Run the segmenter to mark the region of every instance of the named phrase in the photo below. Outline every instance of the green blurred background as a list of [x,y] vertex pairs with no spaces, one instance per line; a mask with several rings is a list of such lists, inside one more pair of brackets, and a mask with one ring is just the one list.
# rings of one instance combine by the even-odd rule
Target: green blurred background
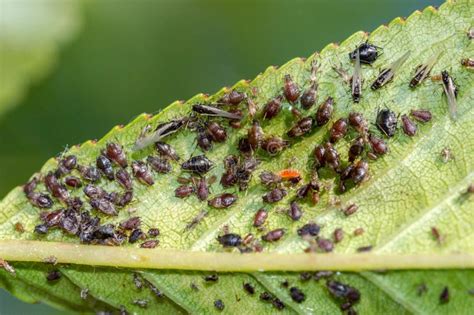
[[[430,5],[439,6],[443,1],[383,0],[332,0],[310,1],[301,0],[221,1],[217,0],[195,1],[176,0],[146,1],[105,0],[80,2],[72,0],[0,0],[0,199],[12,188],[21,184],[49,158],[61,152],[66,146],[101,137],[116,124],[125,124],[138,114],[144,112],[155,112],[177,99],[186,99],[199,92],[212,93],[241,79],[251,79],[270,65],[279,65],[296,56],[308,56],[331,42],[342,41],[357,30],[372,30],[398,16],[407,16],[413,11]],[[60,313],[44,305],[29,305],[17,300],[0,289],[0,314],[55,314]]]

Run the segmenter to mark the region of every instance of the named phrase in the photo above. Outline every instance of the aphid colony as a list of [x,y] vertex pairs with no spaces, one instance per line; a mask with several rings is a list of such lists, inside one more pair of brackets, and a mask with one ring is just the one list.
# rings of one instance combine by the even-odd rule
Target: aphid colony
[[[308,112],[317,102],[319,86],[317,80],[318,63],[313,60],[307,89],[302,89],[289,74],[284,75],[281,92],[267,100],[259,114],[258,105],[243,91],[231,90],[214,103],[192,105],[189,115],[161,123],[149,133],[149,126],[139,135],[132,150],[138,151],[154,145],[154,153],[142,160],[131,160],[120,143],[108,142],[97,156],[93,165],[81,165],[73,154],[58,159],[57,169],[33,178],[22,188],[30,203],[41,210],[39,214],[40,223],[35,228],[36,233],[42,235],[53,229],[61,229],[65,234],[77,236],[81,242],[90,244],[121,245],[127,240],[131,244],[139,243],[142,248],[155,248],[158,244],[159,229],[154,227],[143,230],[140,217],[136,216],[116,224],[100,222],[114,216],[134,201],[134,189],[135,185],[154,186],[157,175],[170,173],[177,166],[185,175],[178,177],[174,195],[181,199],[195,195],[199,202],[206,202],[208,210],[202,210],[185,228],[185,232],[193,229],[210,213],[231,207],[239,201],[236,190],[243,191],[248,189],[254,175],[263,159],[270,159],[317,129],[328,128],[324,142],[315,145],[310,154],[313,163],[310,174],[302,174],[299,170],[290,168],[274,172],[262,169],[259,173],[260,185],[266,190],[260,200],[266,206],[255,210],[252,228],[261,235],[258,239],[252,232],[244,236],[225,230],[215,241],[228,251],[237,248],[242,252],[263,251],[263,245],[280,241],[288,231],[285,227],[266,229],[266,222],[271,214],[267,207],[283,201],[288,205],[285,212],[290,222],[299,221],[304,215],[304,204],[316,205],[324,188],[319,179],[319,172],[323,169],[332,173],[336,180],[338,193],[342,193],[361,184],[369,178],[369,163],[390,151],[385,138],[393,138],[399,130],[399,122],[405,135],[413,138],[418,130],[417,123],[428,123],[432,118],[431,111],[424,109],[414,109],[409,113],[398,114],[388,108],[378,110],[374,124],[380,133],[370,130],[369,123],[360,112],[353,111],[346,117],[334,117],[335,99],[329,96],[318,105],[314,114],[303,115],[297,107]],[[363,79],[361,64],[372,65],[381,54],[382,49],[367,42],[357,47],[348,57],[354,62],[353,76],[349,77],[339,68],[334,69],[350,83],[352,99],[356,104],[361,100]],[[319,237],[321,227],[312,221],[298,227],[297,234],[309,243],[306,252],[331,252],[344,238],[344,230],[335,228],[331,239]],[[248,129],[243,131],[235,146],[237,153],[223,157],[223,171],[218,182],[226,191],[212,196],[212,186],[219,178],[215,175],[207,175],[219,162],[208,158],[205,153],[213,149],[215,143],[226,143],[231,138],[229,129],[243,129],[248,124]],[[350,286],[331,280],[326,283],[330,294],[341,303],[341,309],[351,314],[356,312],[351,308],[360,298],[359,292]],[[165,142],[166,138],[178,132],[191,132],[195,134],[195,142],[202,152],[182,159],[171,145]],[[281,135],[267,134],[263,127],[282,112],[286,105],[291,106],[294,121],[286,133]],[[381,71],[370,87],[376,91],[389,83],[411,54],[407,52]],[[456,119],[456,98],[459,90],[447,71],[443,71],[441,76],[451,118]],[[415,69],[415,73],[408,85],[415,89],[428,77],[440,54],[436,54]],[[284,309],[284,302],[264,291],[259,299],[270,303],[277,309]],[[341,138],[350,142],[347,161],[343,161],[336,147]],[[306,296],[298,287],[290,287],[289,293],[294,302],[302,303]],[[345,217],[353,216],[360,208],[355,204],[348,204],[341,210]],[[118,191],[106,191],[100,183],[117,182]],[[59,279],[60,272],[52,270],[47,278],[49,282]],[[219,312],[225,309],[224,301],[217,299],[213,304]],[[252,296],[256,290],[248,282],[243,289]],[[147,308],[147,301],[138,299],[132,303]],[[218,281],[217,274],[205,277],[206,282]],[[358,252],[369,251],[372,246],[358,248]],[[239,105],[247,104],[248,117]],[[354,235],[360,235],[365,231],[361,228],[354,231]],[[469,60],[463,60],[463,65],[472,66]],[[443,300],[449,299],[449,293],[443,293]],[[85,198],[78,197],[78,191],[82,191]],[[18,226],[16,231],[24,231],[23,226]],[[41,183],[45,189],[38,191]]]

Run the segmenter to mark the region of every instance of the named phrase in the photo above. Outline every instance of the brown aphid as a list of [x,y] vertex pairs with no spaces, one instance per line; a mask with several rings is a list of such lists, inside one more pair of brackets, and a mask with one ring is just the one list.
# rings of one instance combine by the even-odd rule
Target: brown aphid
[[127,170],[123,169],[116,170],[115,177],[117,181],[121,186],[127,190],[132,190],[133,186],[132,185],[132,180]]
[[224,193],[220,195],[219,195],[208,201],[208,205],[211,207],[218,209],[228,208],[229,207],[237,201],[237,195],[229,193]]
[[262,236],[262,240],[268,242],[274,242],[279,240],[284,236],[285,232],[285,230],[280,228],[271,231]]
[[402,128],[405,134],[411,137],[413,137],[415,134],[416,136],[417,128],[416,124],[405,114],[401,116],[402,126]]
[[359,156],[361,156],[364,150],[364,139],[361,137],[357,137],[352,143],[349,149],[348,155],[348,159],[351,163],[355,161]]
[[243,286],[244,289],[248,294],[253,295],[255,292],[255,288],[252,284],[248,283],[244,283]]
[[316,118],[316,125],[318,126],[322,126],[326,124],[331,118],[333,113],[333,108],[334,100],[332,97],[328,97],[319,107],[316,113],[315,120]]
[[360,160],[355,164],[354,168],[351,172],[351,177],[352,181],[356,184],[359,184],[367,177],[368,173],[368,164],[366,161]]
[[268,153],[272,155],[276,155],[288,146],[288,142],[278,137],[274,136],[271,136],[267,138],[262,142],[262,149],[266,151]]
[[106,147],[105,154],[107,158],[114,162],[123,168],[127,167],[128,165],[127,159],[122,147],[120,144],[111,142],[112,143],[108,143]]
[[354,237],[355,236],[359,236],[363,234],[365,232],[363,228],[362,227],[358,227],[360,228],[356,228],[353,232]]
[[74,188],[78,188],[82,186],[82,183],[80,179],[74,176],[67,176],[64,181],[67,186]]
[[216,122],[210,122],[207,126],[207,131],[211,137],[213,141],[218,142],[225,142],[227,138],[227,135],[226,131],[221,125]]
[[221,185],[225,188],[228,188],[236,184],[238,180],[237,175],[234,169],[228,169],[223,173],[220,181]]
[[319,145],[314,149],[313,154],[315,158],[315,167],[318,168],[324,167],[326,163],[324,156],[325,154],[325,148],[323,145]]
[[79,165],[78,168],[79,172],[80,172],[82,177],[86,180],[91,182],[95,182],[99,181],[101,176],[99,171],[97,168],[90,166],[92,167],[86,167]]
[[205,199],[206,201],[209,194],[209,189],[208,184],[205,178],[204,177],[199,179],[198,179],[196,184],[196,194],[199,200],[204,201]]
[[168,158],[175,161],[179,161],[180,158],[177,153],[175,149],[170,145],[166,143],[162,142],[156,142],[155,145],[155,147],[158,153],[163,157]]
[[416,120],[423,123],[429,122],[432,118],[432,115],[430,111],[421,109],[422,110],[411,110],[411,116]]
[[171,165],[168,160],[153,156],[148,156],[147,158],[147,162],[153,170],[157,172],[158,173],[164,174],[168,173],[172,171]]
[[154,181],[152,176],[147,166],[144,162],[140,161],[133,161],[132,164],[132,171],[134,176],[141,182],[145,184],[150,186],[154,184]]
[[472,58],[465,58],[461,60],[461,65],[465,66],[463,67],[474,68],[474,59]]
[[149,240],[144,242],[139,246],[142,248],[146,248],[151,249],[156,247],[159,243],[159,241],[157,240]]
[[306,117],[301,119],[287,132],[288,137],[294,138],[295,137],[299,137],[310,132],[313,126],[313,119],[310,117]]
[[319,248],[324,252],[329,252],[333,251],[334,247],[334,243],[329,239],[320,238],[316,240]]
[[358,211],[358,206],[356,204],[352,204],[348,206],[343,210],[343,212],[345,216],[349,216],[353,214]]
[[37,186],[38,182],[37,178],[35,177],[34,177],[23,186],[23,191],[27,196],[35,190]]
[[344,232],[342,228],[336,228],[333,233],[334,238],[334,242],[337,243],[338,243],[342,241],[344,236]]
[[49,211],[45,211],[40,213],[40,217],[41,221],[47,225],[47,227],[54,227],[59,225],[62,220],[64,215],[64,211],[61,209],[57,209],[59,210]]
[[14,226],[15,230],[16,231],[20,233],[24,233],[25,231],[25,229],[22,223],[18,222],[16,222]]
[[284,78],[284,86],[283,90],[285,98],[289,101],[287,102],[293,103],[297,100],[300,94],[300,91],[296,83],[292,80],[291,75],[287,74],[286,74]]
[[232,90],[232,91],[223,95],[219,102],[224,104],[231,105],[237,105],[241,103],[246,97],[246,94],[242,92],[239,92],[235,90]]
[[431,227],[431,233],[433,237],[434,237],[438,244],[438,245],[442,245],[444,243],[445,239],[444,235],[441,234],[438,228],[434,227]]
[[272,186],[281,183],[282,179],[279,175],[272,172],[267,171],[263,171],[259,176],[262,184],[266,186]]
[[92,199],[95,198],[95,199],[99,198],[103,198],[108,195],[106,191],[100,187],[96,186],[92,184],[89,184],[84,187],[83,191],[86,196]]
[[263,201],[267,203],[273,203],[277,202],[281,200],[287,195],[287,191],[285,189],[281,188],[274,188],[274,189],[263,196],[262,197]]
[[189,196],[195,192],[195,187],[194,187],[190,185],[180,185],[182,186],[178,186],[175,190],[175,196],[178,198],[185,198]]
[[439,297],[440,304],[445,304],[449,302],[450,298],[449,288],[447,287],[448,286],[444,287]]
[[160,230],[157,228],[150,228],[147,233],[148,237],[153,238],[154,238],[160,235]]
[[281,96],[277,96],[279,97],[274,98],[268,102],[265,106],[263,110],[263,119],[269,120],[277,116],[281,110]]
[[262,143],[264,134],[262,129],[258,121],[254,121],[248,131],[248,142],[252,150],[255,150],[260,147],[261,143]]
[[375,136],[371,134],[369,134],[369,136],[368,140],[371,147],[373,151],[376,155],[383,155],[388,152],[388,147],[384,140]]
[[345,118],[341,118],[334,122],[334,123],[329,131],[329,135],[330,141],[332,143],[338,142],[337,141],[344,137],[347,132],[348,124],[347,120]]
[[368,246],[364,246],[357,248],[357,250],[355,251],[360,252],[367,252],[372,250],[373,246],[369,245]]
[[328,142],[324,146],[324,161],[326,165],[327,165],[334,170],[338,171],[340,164],[340,160],[339,155],[336,149],[334,148],[332,144]]
[[96,160],[96,165],[99,170],[110,180],[113,180],[114,178],[114,174],[112,164],[110,160],[104,155],[100,155]]
[[1,258],[0,259],[0,268],[2,268],[11,274],[15,276],[16,274],[16,272],[13,266],[12,266],[5,260]]
[[290,205],[290,209],[288,210],[288,214],[290,218],[294,221],[297,221],[302,217],[303,213],[302,209],[300,207],[297,203],[296,201],[292,201]]
[[256,213],[254,217],[253,224],[254,227],[261,227],[265,222],[268,217],[268,213],[265,209],[261,208]]
[[126,191],[126,192],[122,194],[117,196],[117,197],[114,201],[115,205],[119,206],[120,207],[124,207],[132,201],[133,197],[133,191]]
[[200,131],[199,131],[196,137],[196,140],[199,147],[204,151],[209,151],[212,147],[212,138],[207,131],[202,130]]
[[71,172],[77,165],[77,160],[76,156],[72,155],[70,155],[61,159],[58,163],[58,168],[55,174],[59,177],[65,174],[67,174]]
[[467,189],[466,192],[469,194],[474,194],[474,184],[470,184]]
[[46,187],[51,194],[55,197],[63,201],[66,201],[69,197],[69,193],[66,188],[65,186],[60,183],[59,182],[57,177],[51,172],[45,176],[44,181]]
[[307,110],[311,108],[315,103],[316,102],[318,85],[316,82],[312,82],[308,89],[303,93],[300,99],[300,102],[303,108]]
[[109,215],[114,216],[118,214],[113,204],[108,200],[104,198],[99,198],[97,199],[91,199],[90,202],[91,207],[105,214]]
[[349,115],[348,121],[351,126],[359,133],[363,135],[365,135],[366,134],[368,129],[368,125],[362,114],[357,112],[351,112]]
[[44,209],[48,209],[52,207],[54,203],[50,196],[44,193],[32,192],[27,196],[31,204],[36,207]]
[[122,229],[127,230],[134,230],[139,228],[141,224],[141,220],[140,217],[132,217],[120,223],[119,225]]

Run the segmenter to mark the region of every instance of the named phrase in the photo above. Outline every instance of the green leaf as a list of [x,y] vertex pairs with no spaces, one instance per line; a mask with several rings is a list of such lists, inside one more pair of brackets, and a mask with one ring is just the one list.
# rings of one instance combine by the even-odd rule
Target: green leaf
[[12,1],[2,1],[2,26],[0,30],[0,78],[0,115],[21,101],[26,90],[34,83],[45,77],[51,70],[55,64],[58,57],[58,51],[61,45],[78,33],[80,26],[80,18],[79,14],[80,6],[77,0],[67,1],[24,1],[20,3]]
[[[79,240],[53,228],[45,237],[33,232],[39,222],[38,209],[30,204],[20,188],[14,189],[0,204],[0,257],[12,261],[33,261],[37,263],[12,263],[17,270],[18,278],[2,273],[2,285],[14,294],[29,301],[40,300],[56,306],[97,309],[93,301],[100,301],[99,307],[118,309],[123,305],[129,312],[198,313],[217,312],[213,302],[221,298],[228,313],[270,313],[276,310],[270,303],[260,301],[258,295],[266,290],[286,304],[284,313],[336,313],[342,304],[331,296],[323,279],[304,281],[293,271],[327,269],[344,271],[331,277],[356,288],[361,292],[361,301],[354,306],[359,313],[444,313],[467,314],[474,308],[474,299],[468,294],[474,280],[473,197],[465,191],[474,180],[474,124],[472,72],[460,64],[460,60],[473,55],[472,41],[465,34],[471,26],[474,9],[470,1],[447,2],[437,10],[430,8],[415,13],[405,20],[397,19],[370,34],[356,33],[338,46],[333,44],[307,59],[294,59],[280,68],[271,67],[251,82],[241,81],[232,88],[248,94],[261,109],[271,99],[281,94],[285,75],[289,74],[302,90],[309,88],[312,62],[317,59],[318,104],[333,96],[336,108],[330,123],[297,140],[291,139],[291,146],[275,157],[257,150],[260,163],[246,191],[240,193],[236,188],[224,189],[217,183],[212,185],[212,197],[226,191],[238,194],[238,203],[227,209],[212,209],[195,197],[180,200],[174,196],[178,177],[184,175],[178,163],[172,162],[173,171],[166,175],[153,173],[154,186],[147,186],[133,180],[134,201],[113,217],[92,213],[101,217],[101,222],[117,224],[132,216],[140,216],[144,227],[158,227],[160,245],[155,249],[138,249],[139,245],[125,243],[119,247],[79,245]],[[408,137],[400,130],[387,141],[391,151],[376,160],[369,160],[369,179],[341,194],[337,192],[337,177],[327,169],[319,170],[322,190],[319,204],[302,203],[303,217],[295,223],[285,214],[297,188],[289,188],[289,195],[280,202],[271,205],[263,203],[261,196],[267,192],[257,176],[264,170],[277,172],[288,167],[300,170],[304,182],[308,182],[313,165],[313,147],[326,141],[331,123],[353,111],[360,111],[369,122],[375,122],[377,110],[387,106],[398,114],[408,114],[411,109],[429,109],[434,117],[428,124],[419,123],[416,137]],[[155,154],[153,146],[134,152],[132,147],[144,128],[189,114],[193,103],[213,103],[230,90],[224,89],[212,96],[198,95],[185,103],[177,102],[155,116],[141,115],[125,127],[117,127],[98,142],[88,142],[70,149],[68,153],[76,155],[80,165],[91,165],[109,141],[123,145],[129,159],[140,160]],[[364,82],[361,103],[353,104],[349,87],[333,69],[336,64],[351,74],[354,66],[346,55],[365,40],[383,48],[383,53],[372,66],[362,66]],[[456,80],[459,91],[457,98],[458,120],[449,119],[447,100],[441,84],[428,78],[415,89],[410,89],[408,84],[418,66],[442,51],[432,70],[432,76],[446,69]],[[281,241],[263,244],[263,254],[227,253],[215,239],[227,229],[242,236],[252,232],[257,239],[270,230],[282,227],[287,231]],[[311,220],[322,226],[320,237],[331,238],[336,227],[345,230],[344,240],[336,245],[333,254],[302,254],[309,243],[297,235],[297,229]],[[240,138],[246,135],[251,119],[246,117],[240,130],[227,127],[228,139],[205,154],[216,164],[207,176],[216,175],[219,180],[223,172],[222,158],[230,154],[238,154],[236,147]],[[201,153],[195,142],[196,132],[186,129],[166,138],[184,160]],[[295,122],[289,103],[283,102],[283,111],[275,118],[261,123],[266,135],[284,136]],[[394,80],[375,92],[369,88],[381,70],[393,63],[408,51],[412,53],[395,74]],[[60,291],[49,285],[44,278],[48,269],[39,262],[51,255],[56,256],[63,276],[56,285],[65,285]],[[270,213],[263,232],[252,226],[255,211],[264,206]],[[347,161],[348,147],[357,134],[352,131],[335,145],[343,161]],[[138,273],[167,297],[156,298],[147,285],[139,290],[134,283],[134,273]],[[281,284],[286,282],[301,289],[307,297],[303,304],[291,300],[288,288]],[[186,225],[203,210],[210,212],[193,230],[186,230]],[[118,183],[103,178],[99,185],[108,191],[121,191]],[[203,278],[213,270],[223,271],[216,283],[205,282]],[[356,213],[346,217],[340,209],[354,203],[360,207]],[[57,159],[50,159],[40,172],[44,174],[57,168]],[[80,301],[77,291],[88,289],[93,302]],[[449,287],[450,303],[441,303],[439,297],[444,287]],[[253,296],[242,290],[243,283],[252,283],[257,291]],[[452,153],[452,159],[444,162],[439,153],[447,147]],[[433,226],[440,231],[444,241],[438,243],[431,232]],[[370,253],[356,254],[358,247],[374,246]],[[72,195],[87,200],[80,189],[71,191]],[[13,226],[20,221],[26,230],[21,234]],[[133,302],[137,300],[147,300],[147,309]],[[28,285],[36,289],[29,297],[24,287]],[[365,232],[359,236],[352,235],[356,228],[363,228]],[[420,284],[426,285],[427,292],[418,296]],[[302,114],[314,116],[316,106]],[[370,126],[370,132],[382,136],[375,126]],[[46,190],[41,183],[37,190]],[[61,207],[57,200],[54,209]]]

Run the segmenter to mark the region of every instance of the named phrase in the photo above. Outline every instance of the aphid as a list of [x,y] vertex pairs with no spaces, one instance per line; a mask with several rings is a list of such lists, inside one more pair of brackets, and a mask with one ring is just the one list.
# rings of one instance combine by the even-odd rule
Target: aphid
[[261,293],[259,297],[261,299],[259,300],[266,301],[271,301],[273,298],[272,294],[266,291],[265,291]]
[[325,166],[326,162],[324,157],[325,153],[325,148],[323,145],[319,145],[317,146],[316,146],[313,152],[313,153],[315,160],[315,166],[317,169]]
[[142,149],[154,143],[159,141],[169,135],[174,133],[184,126],[188,120],[186,119],[177,119],[179,120],[174,120],[158,125],[154,132],[149,135],[145,136],[140,136],[136,141],[132,149],[133,151],[137,151]]
[[81,289],[80,293],[80,297],[82,300],[86,300],[88,297],[89,293],[89,289],[88,288],[85,288]]
[[4,269],[11,274],[15,276],[16,274],[16,272],[13,266],[12,266],[5,260],[1,258],[0,259],[0,267]]
[[98,199],[91,199],[90,202],[91,207],[105,214],[109,215],[114,216],[118,214],[113,204],[108,200],[104,198],[100,198]]
[[284,169],[280,171],[277,174],[279,178],[281,178],[282,180],[293,181],[294,181],[298,182],[301,178],[301,173],[296,169]]
[[339,75],[346,84],[350,84],[352,79],[352,76],[348,74],[348,72],[343,69],[342,66],[337,67],[337,66],[332,65],[332,69]]
[[368,173],[368,163],[365,161],[361,160],[356,163],[354,168],[351,172],[351,178],[354,183],[357,184],[361,183],[366,177]]
[[150,186],[154,184],[154,181],[150,171],[149,171],[147,166],[144,162],[140,161],[133,161],[132,164],[132,171],[134,176],[141,182]]
[[49,195],[43,193],[33,192],[27,196],[31,204],[39,208],[47,209],[52,207],[53,205],[53,200],[51,199]]
[[334,247],[334,243],[329,239],[320,238],[316,240],[319,248],[324,252],[329,252],[333,251]]
[[357,112],[350,112],[348,120],[350,125],[359,133],[363,135],[365,135],[366,134],[368,129],[368,125],[362,114]]
[[218,236],[217,241],[224,247],[237,247],[241,245],[242,243],[242,239],[240,235],[233,233],[228,233],[230,234],[225,234],[221,236]]
[[262,226],[265,222],[268,216],[268,212],[264,209],[262,208],[257,211],[254,217],[253,224],[254,227],[258,227]]
[[160,230],[157,228],[150,228],[147,233],[148,237],[149,237],[153,238],[159,236],[160,234]]
[[78,188],[82,186],[82,183],[80,179],[74,176],[67,176],[64,181],[67,186],[74,188]]
[[100,187],[92,185],[93,184],[89,184],[84,187],[83,191],[86,196],[92,199],[95,198],[95,199],[99,198],[103,198],[108,195],[106,191]]
[[326,287],[327,287],[330,293],[334,298],[342,300],[342,301],[350,303],[352,305],[359,301],[360,299],[360,292],[355,288],[337,281],[332,280],[328,280],[326,283]]
[[120,223],[120,227],[125,230],[133,230],[139,228],[141,221],[140,217],[132,217]]
[[449,302],[450,298],[449,288],[447,286],[445,287],[444,287],[439,297],[439,300],[441,304],[445,304]]
[[388,152],[388,147],[384,140],[375,136],[371,134],[369,136],[369,144],[370,144],[373,151],[376,155],[383,155]]
[[47,281],[50,282],[56,281],[60,279],[61,278],[61,274],[59,270],[53,270],[49,272],[48,273],[46,277]]
[[277,202],[281,200],[287,195],[287,191],[285,189],[281,188],[274,188],[274,189],[263,196],[262,197],[263,201],[267,203],[273,203]]
[[44,181],[46,187],[51,194],[55,197],[63,201],[66,201],[69,197],[69,193],[64,185],[60,184],[57,177],[52,173],[50,172],[45,176]]
[[70,172],[72,170],[77,166],[77,160],[76,156],[72,155],[69,155],[60,160],[58,164],[58,169],[56,173],[57,176],[59,177]]
[[357,56],[359,54],[360,62],[366,64],[371,64],[377,59],[379,55],[379,51],[381,48],[367,42],[363,42],[365,43],[360,44],[355,50],[349,53],[349,58],[352,60],[356,60]]
[[219,103],[231,105],[237,105],[241,103],[246,97],[246,94],[242,92],[239,92],[235,90],[232,90],[231,92],[224,94],[222,98],[219,101]]
[[197,113],[202,115],[220,117],[235,120],[239,120],[243,117],[242,116],[225,111],[218,108],[206,105],[198,104],[192,106],[192,110]]
[[334,237],[334,242],[337,243],[341,242],[343,240],[344,236],[344,232],[342,228],[336,228],[334,231],[333,235]]
[[472,40],[473,38],[474,40],[474,28],[470,28],[467,32],[468,39]]
[[64,214],[64,212],[62,209],[58,209],[58,210],[46,212],[41,212],[40,215],[40,219],[46,224],[48,228],[51,227],[58,226]]
[[372,250],[373,246],[369,245],[368,246],[364,246],[357,248],[357,252],[367,252]]
[[347,132],[348,125],[348,121],[344,118],[340,118],[335,122],[334,123],[329,131],[329,135],[330,141],[332,143],[338,142],[337,141],[344,137]]
[[443,88],[447,98],[449,111],[450,115],[453,120],[456,120],[457,116],[457,104],[456,100],[458,92],[458,90],[456,86],[454,81],[446,70],[442,71],[442,76]]
[[308,223],[306,224],[297,230],[297,234],[302,237],[307,236],[316,236],[319,234],[321,227],[315,223]]
[[263,110],[263,119],[265,119],[269,120],[273,118],[278,115],[281,110],[281,96],[277,96],[279,97],[274,98],[268,102],[265,106]]
[[334,273],[333,271],[319,271],[315,273],[313,277],[314,277],[314,280],[318,281],[323,278],[327,278],[331,277]]
[[198,155],[200,156],[196,156],[192,157],[188,160],[181,164],[181,168],[184,170],[193,172],[197,174],[202,175],[206,173],[213,167],[214,163],[208,159],[205,155]]
[[326,124],[330,119],[332,117],[333,111],[334,100],[332,97],[328,97],[318,108],[317,112],[315,117],[317,126],[322,126]]
[[405,134],[411,137],[415,135],[417,131],[417,127],[415,123],[406,115],[402,115],[401,118],[402,124],[402,128]]
[[237,195],[229,193],[224,193],[220,195],[219,195],[208,201],[208,205],[211,207],[218,209],[228,208],[229,207],[237,201]]
[[474,59],[472,58],[465,58],[461,60],[461,64],[466,67],[471,68],[473,68],[474,66]]
[[110,180],[113,180],[114,178],[114,174],[112,164],[110,160],[105,156],[104,155],[100,155],[97,159],[96,161],[96,165],[99,170]]
[[395,134],[397,129],[397,121],[398,123],[397,115],[392,111],[388,109],[382,109],[377,113],[376,124],[377,128],[387,136],[392,138]]
[[354,162],[357,157],[361,156],[362,152],[363,154],[364,146],[364,139],[361,137],[359,137],[355,139],[349,149],[348,155],[348,159],[350,163]]
[[248,138],[246,137],[242,137],[244,138],[240,138],[238,142],[238,150],[244,155],[248,155],[252,153],[252,149],[248,141]]
[[350,205],[346,207],[343,211],[343,213],[347,216],[349,216],[353,214],[358,211],[358,206],[355,204],[350,204]]
[[234,169],[229,169],[225,171],[222,176],[220,182],[223,187],[226,188],[230,187],[236,184],[238,180]]
[[134,304],[140,307],[141,308],[147,308],[148,306],[148,300],[146,299],[135,299],[131,302]]
[[224,128],[221,126],[216,122],[210,122],[207,126],[207,131],[211,137],[213,141],[218,142],[225,142],[225,141],[227,138],[227,134]]
[[45,224],[38,224],[40,225],[36,225],[34,229],[35,233],[40,234],[46,234],[48,231],[49,230],[47,225]]
[[141,290],[143,287],[143,283],[142,279],[139,274],[135,273],[133,273],[133,282],[135,286],[138,290]]
[[309,87],[302,95],[300,99],[300,102],[303,108],[307,110],[313,106],[315,102],[317,97],[317,93],[318,85],[316,81],[316,74],[318,69],[318,65],[316,61],[316,59],[314,59],[311,65],[311,71],[310,82],[311,82]]
[[454,159],[454,157],[450,148],[446,147],[444,148],[443,148],[440,154],[441,156],[442,161],[445,163],[449,162],[449,161]]
[[247,103],[248,113],[251,118],[253,118],[256,114],[258,110],[258,107],[256,103],[249,97],[246,98]]
[[296,83],[292,80],[291,75],[287,74],[286,74],[284,78],[284,90],[283,88],[285,98],[289,101],[287,102],[293,103],[297,100],[300,94],[300,91]]
[[169,173],[172,169],[170,164],[168,160],[153,156],[149,156],[148,155],[147,160],[148,165],[150,165],[152,169],[158,173],[163,173],[161,174]]
[[147,237],[146,236],[141,229],[137,228],[132,231],[129,237],[129,243],[134,244],[132,243],[136,243],[139,240],[143,240]]
[[266,186],[272,186],[276,184],[279,184],[282,180],[281,176],[272,172],[267,171],[263,171],[259,176],[262,184]]
[[38,182],[37,178],[35,177],[34,177],[23,186],[23,191],[25,194],[27,196],[35,190],[37,186]]
[[428,110],[411,110],[411,116],[416,120],[423,123],[429,122],[432,118],[432,115],[430,111]]
[[255,288],[252,284],[248,283],[244,283],[243,286],[244,289],[248,294],[253,295],[255,292]]
[[206,200],[209,194],[209,188],[207,182],[205,178],[201,178],[197,181],[196,186],[196,194],[199,200],[203,201]]
[[143,242],[140,246],[141,248],[145,248],[152,249],[156,247],[159,243],[159,241],[157,240],[150,240]]
[[290,209],[288,210],[288,214],[290,218],[294,221],[298,221],[301,217],[303,214],[303,213],[299,205],[294,201],[292,201],[290,205]]
[[279,299],[275,297],[272,301],[272,304],[276,309],[281,310],[285,308],[285,304]]
[[312,278],[312,274],[308,272],[302,272],[299,277],[301,281],[305,282],[310,280]]
[[216,282],[220,279],[219,278],[218,274],[209,274],[211,275],[207,275],[203,277],[204,281],[207,282]]
[[334,170],[338,171],[340,164],[340,160],[339,155],[337,151],[330,142],[329,142],[324,145],[324,163]]
[[218,299],[214,301],[214,306],[217,310],[221,311],[224,310],[225,306],[222,300]]
[[117,181],[121,186],[127,190],[132,190],[132,180],[128,172],[124,169],[120,169],[115,173],[115,177]]
[[418,296],[422,296],[424,294],[428,291],[428,288],[426,284],[424,283],[422,283],[418,285],[416,289],[417,293]]
[[305,295],[301,290],[296,287],[291,287],[290,290],[290,295],[293,301],[294,301],[297,303],[301,303],[305,300],[306,296]]
[[127,159],[125,154],[121,145],[117,143],[109,142],[111,143],[107,143],[105,153],[106,157],[123,168],[127,167],[128,165]]
[[418,85],[423,82],[430,73],[433,67],[439,58],[440,54],[441,56],[441,51],[433,56],[424,64],[418,65],[415,71],[415,75],[414,76],[411,80],[409,86],[412,88],[414,88]]
[[278,137],[274,136],[271,136],[267,138],[262,142],[262,149],[271,155],[276,155],[288,146],[288,142]]
[[410,54],[410,50],[402,56],[391,64],[388,68],[382,70],[374,82],[372,83],[371,88],[372,90],[376,90],[380,88],[389,82],[392,81],[396,72],[408,58]]
[[361,97],[362,83],[361,71],[360,58],[360,49],[356,49],[356,56],[354,66],[354,70],[351,82],[351,90],[352,98],[355,103],[359,102]]
[[78,166],[78,168],[80,172],[82,177],[88,181],[93,182],[97,182],[100,178],[100,173],[98,169],[94,167],[88,167]]
[[265,241],[270,242],[274,242],[279,240],[284,236],[285,232],[285,230],[281,228],[279,228],[269,232],[262,236],[262,240]]
[[247,233],[249,234],[245,235],[242,241],[242,244],[246,246],[247,245],[251,244],[254,240],[254,235],[251,233]]
[[178,161],[180,159],[175,149],[170,145],[164,142],[159,141],[155,143],[155,147],[158,153],[163,157],[168,158],[172,160]]
[[363,228],[362,227],[358,227],[360,228],[356,228],[353,232],[354,237],[355,236],[359,236],[363,234],[365,232]]
[[466,193],[470,194],[474,194],[474,184],[470,184],[467,189],[466,192]]
[[16,231],[20,233],[24,233],[25,231],[25,229],[22,223],[18,222],[16,222],[14,226],[15,230]]
[[295,138],[295,137],[299,137],[310,132],[313,126],[313,119],[310,117],[306,117],[301,119],[287,132],[288,137]]
[[445,237],[440,233],[439,229],[435,227],[431,227],[431,233],[439,245],[442,245],[444,243]]
[[186,231],[188,231],[192,229],[203,220],[206,215],[207,217],[208,212],[205,210],[201,210],[195,218],[193,218],[191,222],[186,225],[185,230]]

